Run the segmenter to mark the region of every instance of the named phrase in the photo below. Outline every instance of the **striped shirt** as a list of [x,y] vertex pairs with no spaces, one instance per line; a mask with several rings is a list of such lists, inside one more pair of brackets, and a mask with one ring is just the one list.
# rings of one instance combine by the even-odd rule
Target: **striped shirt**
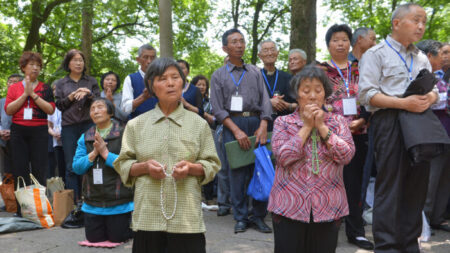
[[[121,151],[114,164],[115,169],[120,175],[126,186],[135,186],[135,193],[134,197],[135,209],[132,218],[132,229],[146,231],[165,231],[171,233],[202,233],[206,230],[204,225],[201,207],[201,186],[213,180],[220,167],[220,161],[216,152],[214,143],[208,123],[198,115],[183,108],[181,103],[176,110],[166,117],[161,111],[158,105],[153,109],[133,119],[128,122],[123,135]],[[129,176],[130,169],[133,163],[147,161],[151,159],[155,160],[167,167],[167,171],[171,174],[173,165],[183,160],[202,164],[205,176],[189,176],[176,182],[177,195],[175,216],[167,221],[162,214],[160,192],[161,180],[153,178],[147,175],[136,177]],[[166,214],[170,216],[175,207],[175,193],[171,178],[166,177],[163,181],[163,189],[164,207]]]
[[289,115],[278,117],[275,122],[272,140],[272,149],[277,160],[275,177],[268,204],[268,210],[276,214],[295,220],[306,222],[310,222],[310,215],[312,211],[314,222],[327,222],[341,218],[349,213],[343,178],[343,167],[350,162],[354,155],[355,149],[351,133],[343,116],[327,113],[325,123],[332,132],[329,141],[331,148],[327,149],[326,144],[318,140],[317,149],[320,162],[318,175],[312,173],[312,141],[309,137],[302,148],[301,145],[304,141],[297,134],[304,124],[296,111]]

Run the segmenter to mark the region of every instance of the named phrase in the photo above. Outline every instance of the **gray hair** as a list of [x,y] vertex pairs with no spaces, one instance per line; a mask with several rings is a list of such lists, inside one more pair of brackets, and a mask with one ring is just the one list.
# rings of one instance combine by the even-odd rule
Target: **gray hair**
[[138,50],[138,56],[140,57],[142,54],[144,50],[156,51],[154,52],[157,53],[156,49],[152,46],[148,44],[143,44],[145,45],[140,46]]
[[416,44],[416,47],[420,49],[422,51],[427,55],[429,53],[434,56],[437,56],[440,50],[444,45],[444,44],[438,41],[432,40],[423,40]]
[[318,67],[317,67],[315,63],[311,63],[303,68],[302,70],[291,79],[290,84],[292,92],[294,93],[297,99],[298,99],[298,89],[299,89],[302,82],[307,79],[315,79],[319,80],[322,84],[325,92],[325,98],[326,98],[332,94],[333,90],[331,82],[330,82],[328,77],[324,71]]
[[274,44],[276,50],[278,50],[277,45],[273,40],[269,39],[265,40],[264,40],[259,43],[257,47],[258,53],[260,53],[262,48],[262,45],[265,43],[269,43],[269,42]]
[[150,95],[154,96],[155,94],[153,90],[153,86],[155,77],[160,76],[162,76],[167,69],[172,66],[176,68],[181,76],[183,81],[184,86],[186,82],[186,78],[181,68],[177,62],[171,58],[166,58],[162,57],[164,58],[158,58],[156,59],[149,65],[144,77],[144,83]]
[[291,49],[288,54],[288,58],[289,56],[290,58],[291,54],[295,53],[299,53],[304,60],[306,61],[307,59],[307,55],[305,51],[301,49],[295,48],[296,49]]
[[410,12],[410,8],[415,6],[418,7],[423,8],[422,6],[416,3],[409,2],[411,3],[406,3],[398,6],[393,12],[391,18],[391,25],[393,24],[393,20],[396,19],[400,19],[402,18]]
[[366,27],[359,27],[361,28],[357,28],[354,32],[351,41],[351,46],[354,47],[359,37],[364,37],[368,35],[369,31],[373,31],[373,29]]

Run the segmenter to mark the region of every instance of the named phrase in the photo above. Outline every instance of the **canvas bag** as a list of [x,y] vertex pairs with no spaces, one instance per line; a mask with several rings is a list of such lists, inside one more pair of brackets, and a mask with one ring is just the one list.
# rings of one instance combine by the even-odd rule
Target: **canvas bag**
[[5,178],[0,186],[0,192],[6,208],[6,211],[9,212],[13,213],[17,212],[17,206],[16,199],[14,193],[14,179],[12,175],[8,173],[9,174],[5,174]]
[[256,157],[255,162],[255,167],[254,172],[247,191],[247,195],[248,195],[259,201],[267,201],[269,197],[271,189],[272,188],[275,175],[275,171],[271,159],[271,154],[266,147],[259,145],[254,151]]
[[47,187],[46,185],[47,192],[47,196],[51,204],[53,203],[53,194],[58,191],[61,191],[65,189],[65,186],[62,178],[60,177],[53,177],[49,179],[47,179]]
[[[46,196],[46,188],[39,183],[34,176],[30,172],[30,179],[32,180],[33,184],[29,186],[26,186],[25,181],[20,175],[17,179],[17,189],[15,193],[16,198],[21,208],[22,217],[26,218],[40,225],[45,228],[49,228],[54,226],[54,224],[51,205]],[[21,181],[24,187],[20,187],[20,183]]]

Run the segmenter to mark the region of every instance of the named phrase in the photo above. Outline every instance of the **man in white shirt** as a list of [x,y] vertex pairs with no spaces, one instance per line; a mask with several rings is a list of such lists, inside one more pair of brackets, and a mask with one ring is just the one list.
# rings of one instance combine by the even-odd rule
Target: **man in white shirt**
[[129,114],[129,120],[149,110],[153,109],[158,101],[156,97],[151,97],[146,88],[145,89],[144,79],[145,73],[148,67],[151,63],[156,57],[156,49],[148,44],[144,44],[139,48],[138,53],[138,57],[136,57],[136,61],[139,63],[140,67],[137,72],[129,75],[125,78],[124,83],[122,94],[122,110]]

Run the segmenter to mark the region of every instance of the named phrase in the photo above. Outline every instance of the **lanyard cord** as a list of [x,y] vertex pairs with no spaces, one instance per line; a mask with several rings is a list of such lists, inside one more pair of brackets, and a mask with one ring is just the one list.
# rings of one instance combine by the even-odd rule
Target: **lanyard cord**
[[238,92],[238,88],[246,72],[246,70],[244,70],[240,77],[238,82],[237,83],[234,77],[229,69],[228,65],[226,65],[227,70],[229,73],[232,79],[232,80],[236,87],[236,95]]
[[347,61],[347,79],[346,81],[340,69],[335,62],[331,59],[332,64],[334,65],[337,70],[339,74],[343,80],[346,88],[347,96],[350,97],[349,84],[349,83],[351,79],[351,66]]
[[411,60],[410,63],[410,67],[408,68],[406,61],[400,53],[399,51],[398,51],[385,39],[386,44],[393,50],[395,51],[400,58],[404,64],[409,74],[409,78],[411,82],[412,80],[412,76],[413,60],[413,56],[411,52],[410,56]]
[[270,85],[266,76],[263,69],[261,69],[261,72],[265,81],[266,84],[269,90],[271,97],[273,97],[277,84],[278,78],[278,70],[276,70],[276,74],[274,86],[272,90],[271,89]]

